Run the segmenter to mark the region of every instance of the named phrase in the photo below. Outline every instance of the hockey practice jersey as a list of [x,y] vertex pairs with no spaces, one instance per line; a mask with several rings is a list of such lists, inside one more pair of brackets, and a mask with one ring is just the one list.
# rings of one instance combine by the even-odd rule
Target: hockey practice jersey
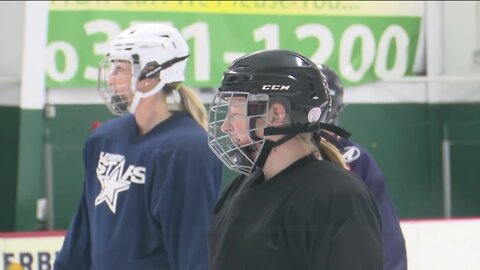
[[206,132],[185,112],[177,112],[142,136],[138,136],[135,120],[131,114],[108,121],[95,130],[87,140],[84,147],[85,179],[80,204],[69,228],[61,250],[55,262],[55,269],[143,269],[208,269],[207,235],[211,220],[213,207],[220,189],[222,173],[222,166],[220,162],[208,148]]

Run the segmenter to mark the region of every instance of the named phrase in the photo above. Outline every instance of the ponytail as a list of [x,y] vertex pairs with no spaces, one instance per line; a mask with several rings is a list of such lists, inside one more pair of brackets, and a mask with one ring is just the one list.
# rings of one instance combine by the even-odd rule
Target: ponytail
[[320,140],[318,146],[320,153],[326,155],[326,158],[338,166],[347,169],[347,166],[345,161],[343,157],[339,151],[334,145],[329,142],[325,140]]
[[348,168],[343,157],[337,147],[327,141],[322,139],[318,141],[313,141],[315,140],[311,133],[303,133],[296,136],[303,143],[310,146],[312,154],[313,154],[317,157],[322,157],[325,159],[330,161],[336,165],[345,169]]
[[189,113],[189,114],[200,126],[206,130],[208,130],[208,119],[206,111],[204,106],[199,96],[191,89],[185,86],[178,83],[174,83],[166,85],[163,91],[165,91],[167,96],[172,94],[173,90],[176,89],[180,96],[181,100],[180,105],[180,109]]

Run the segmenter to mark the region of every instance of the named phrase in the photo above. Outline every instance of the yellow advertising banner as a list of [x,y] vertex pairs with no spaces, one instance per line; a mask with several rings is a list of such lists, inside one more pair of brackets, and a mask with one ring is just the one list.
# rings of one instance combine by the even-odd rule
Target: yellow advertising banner
[[416,1],[52,1],[50,10],[101,10],[124,11],[179,12],[214,13],[223,14],[227,13],[236,14],[265,14],[269,15],[273,14],[282,15],[328,15],[333,16],[337,15],[364,16],[420,16],[423,11],[423,5]]
[[0,269],[10,270],[29,269],[53,269],[53,264],[57,253],[61,248],[63,241],[65,232],[30,232],[26,233],[10,233],[0,234],[0,251],[3,260]]

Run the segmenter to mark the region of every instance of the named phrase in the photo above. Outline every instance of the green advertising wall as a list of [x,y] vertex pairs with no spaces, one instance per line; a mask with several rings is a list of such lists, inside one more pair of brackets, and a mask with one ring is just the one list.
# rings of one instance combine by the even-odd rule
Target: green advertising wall
[[139,23],[159,22],[175,26],[185,38],[190,48],[190,55],[186,73],[186,82],[193,87],[212,87],[221,79],[222,73],[229,63],[245,53],[268,49],[289,49],[302,53],[316,63],[326,64],[338,71],[345,85],[356,85],[377,80],[397,78],[416,73],[413,69],[421,27],[423,3],[418,2],[398,3],[384,2],[300,1],[215,1],[141,1],[134,3],[127,1],[110,2],[106,1],[55,1],[50,4],[46,71],[48,87],[62,89],[81,87],[90,88],[96,85],[98,64],[108,52],[109,42],[124,29]]

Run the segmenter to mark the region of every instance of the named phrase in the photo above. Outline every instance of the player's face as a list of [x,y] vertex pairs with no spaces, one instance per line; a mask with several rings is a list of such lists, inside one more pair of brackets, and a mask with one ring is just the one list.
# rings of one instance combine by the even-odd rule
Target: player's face
[[249,136],[248,123],[248,119],[246,109],[246,98],[235,97],[230,100],[230,104],[227,116],[221,127],[221,131],[229,135],[234,143],[239,146],[250,143],[251,141]]
[[123,98],[123,100],[131,100],[133,94],[131,90],[131,83],[132,75],[131,66],[130,62],[118,60],[113,65],[113,69],[109,77],[109,84],[115,93]]

